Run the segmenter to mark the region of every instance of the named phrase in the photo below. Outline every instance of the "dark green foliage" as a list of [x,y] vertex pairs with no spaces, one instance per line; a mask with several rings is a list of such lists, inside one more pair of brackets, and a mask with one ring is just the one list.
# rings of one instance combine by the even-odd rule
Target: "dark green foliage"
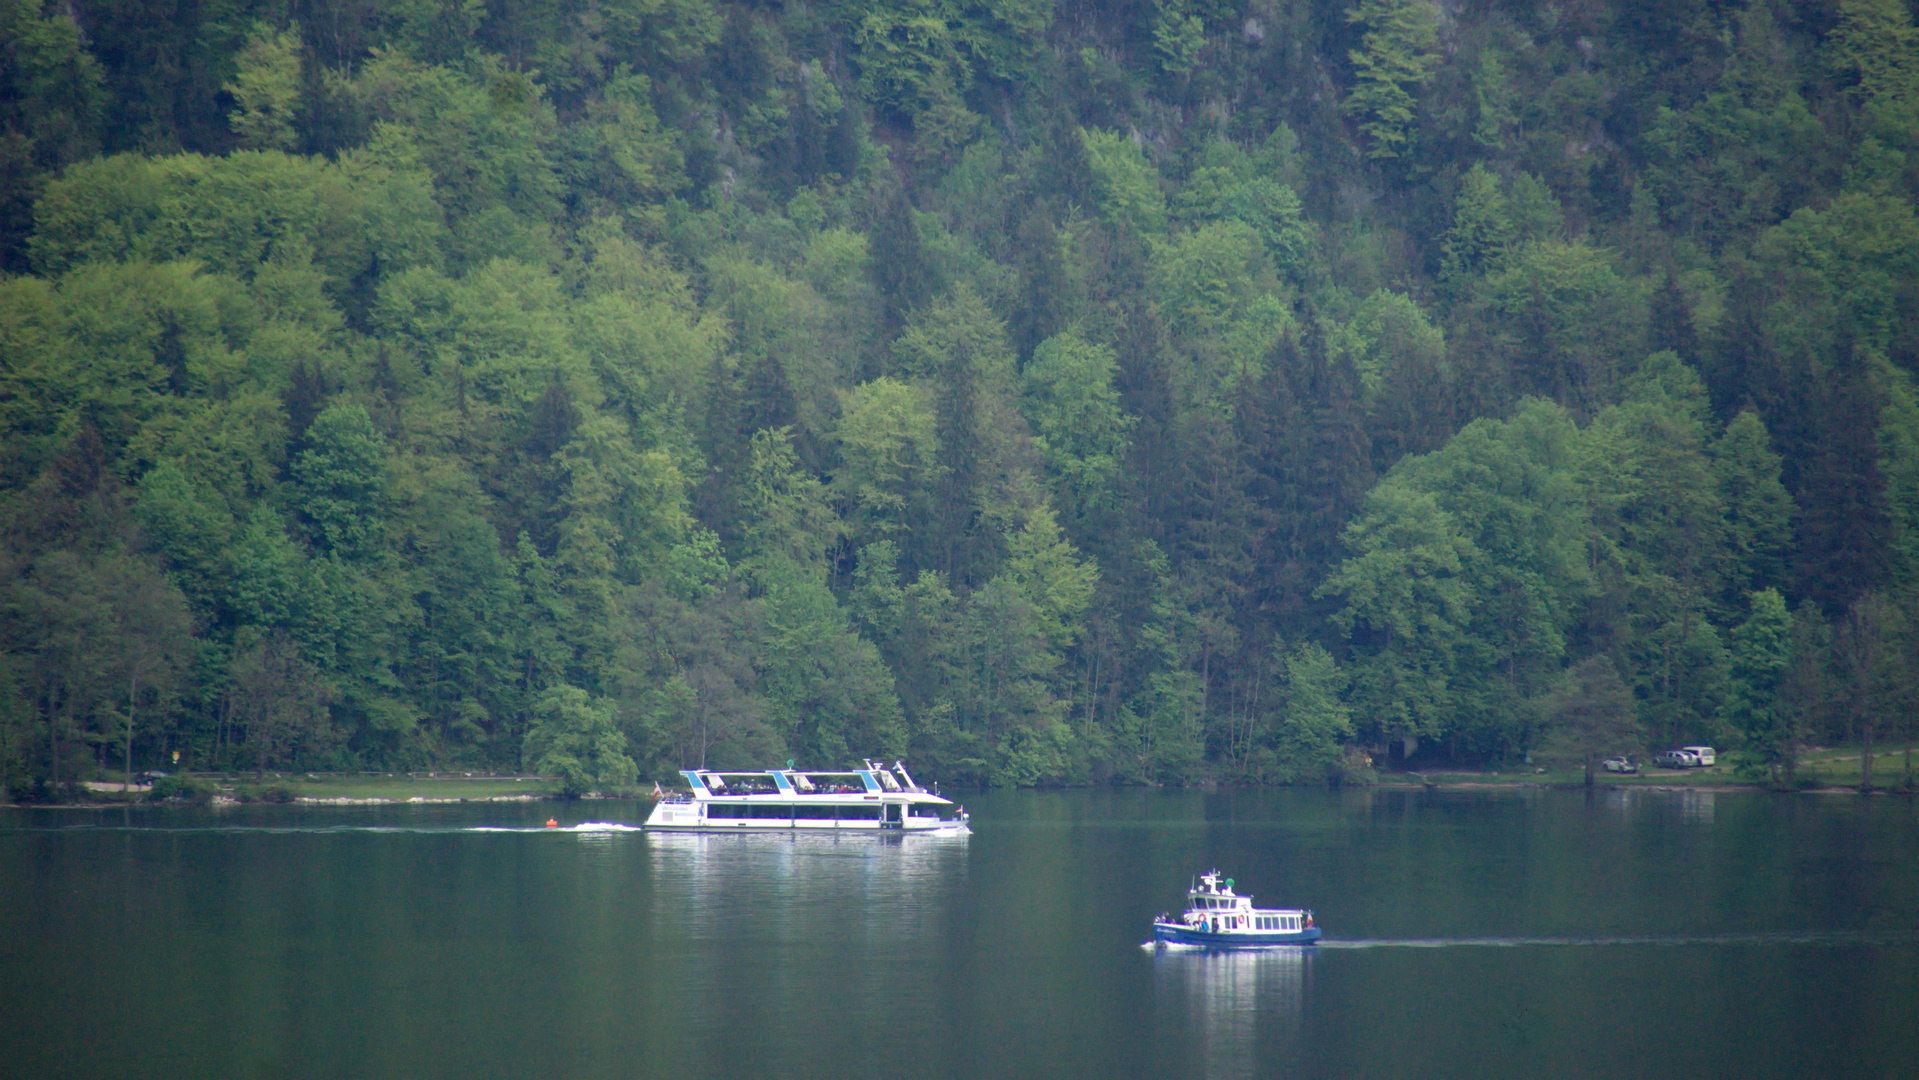
[[1910,10],[1896,1],[1450,6],[1398,0],[1243,8],[1205,0],[764,5],[696,0],[63,6],[3,0],[0,25],[0,786],[55,796],[105,766],[267,768],[463,765],[551,772],[576,794],[699,766],[828,766],[899,753],[948,783],[1344,782],[1405,757],[1580,759],[1665,741],[1714,741],[1790,783],[1794,746],[1901,734],[1919,576],[1919,72]]

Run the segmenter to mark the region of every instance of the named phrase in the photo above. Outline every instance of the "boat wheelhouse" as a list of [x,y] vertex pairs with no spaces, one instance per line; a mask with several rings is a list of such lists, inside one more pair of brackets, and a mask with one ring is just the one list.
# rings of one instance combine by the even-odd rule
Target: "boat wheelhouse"
[[1259,909],[1252,906],[1252,898],[1235,893],[1233,878],[1221,879],[1218,869],[1202,874],[1189,888],[1187,908],[1177,919],[1162,913],[1154,922],[1155,943],[1196,945],[1217,948],[1237,948],[1313,944],[1322,936],[1309,909]]
[[690,792],[662,792],[644,827],[662,831],[737,832],[791,830],[962,835],[970,832],[964,808],[918,785],[899,761],[890,767],[864,760],[860,768],[844,771],[777,769],[755,772],[683,770]]

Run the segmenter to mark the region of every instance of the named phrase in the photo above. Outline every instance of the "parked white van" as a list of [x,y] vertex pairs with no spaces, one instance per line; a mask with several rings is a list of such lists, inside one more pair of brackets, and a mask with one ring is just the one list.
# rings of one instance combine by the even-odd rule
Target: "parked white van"
[[1681,748],[1697,757],[1698,767],[1712,767],[1715,762],[1715,749],[1709,746],[1686,746]]

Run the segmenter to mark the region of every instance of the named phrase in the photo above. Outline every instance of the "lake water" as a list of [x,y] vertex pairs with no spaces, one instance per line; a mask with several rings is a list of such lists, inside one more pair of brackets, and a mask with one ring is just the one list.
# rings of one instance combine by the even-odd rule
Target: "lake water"
[[[0,1077],[420,1078],[783,1077],[1864,1077],[1919,1076],[1919,823],[1908,799],[1667,792],[1022,791],[970,797],[971,839],[654,836],[632,830],[647,804],[560,805],[561,830],[539,828],[556,804],[118,811],[0,810]],[[1142,949],[1154,913],[1179,906],[1191,874],[1217,865],[1262,905],[1314,907],[1328,938],[1318,949],[1225,954]]]

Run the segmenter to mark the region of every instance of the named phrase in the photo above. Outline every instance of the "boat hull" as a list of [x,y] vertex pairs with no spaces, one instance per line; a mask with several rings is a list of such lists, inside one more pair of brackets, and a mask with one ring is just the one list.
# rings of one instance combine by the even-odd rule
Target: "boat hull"
[[936,826],[899,826],[873,821],[822,822],[801,820],[796,823],[784,819],[750,820],[693,821],[668,824],[649,821],[643,827],[646,831],[659,832],[709,833],[783,833],[901,835],[957,836],[970,835],[970,827],[964,823],[946,823]]
[[1154,922],[1155,941],[1160,943],[1193,945],[1211,948],[1258,948],[1314,945],[1321,937],[1321,932],[1316,926],[1298,931],[1204,931],[1179,923]]

